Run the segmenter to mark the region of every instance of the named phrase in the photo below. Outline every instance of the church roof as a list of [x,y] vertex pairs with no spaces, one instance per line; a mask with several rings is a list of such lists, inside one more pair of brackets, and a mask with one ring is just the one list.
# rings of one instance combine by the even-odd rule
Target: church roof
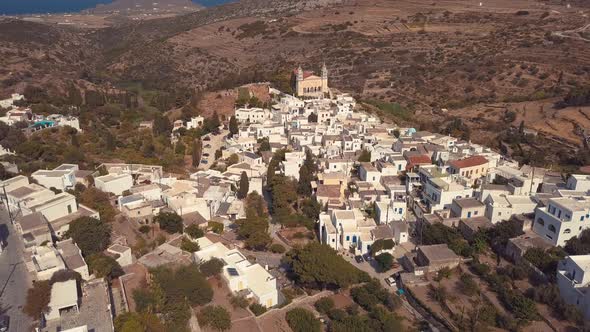
[[[303,73],[303,77],[304,79],[308,78],[312,76],[314,76],[314,72],[312,71],[304,71]],[[293,73],[296,77],[298,70],[299,69],[294,69],[293,72]]]

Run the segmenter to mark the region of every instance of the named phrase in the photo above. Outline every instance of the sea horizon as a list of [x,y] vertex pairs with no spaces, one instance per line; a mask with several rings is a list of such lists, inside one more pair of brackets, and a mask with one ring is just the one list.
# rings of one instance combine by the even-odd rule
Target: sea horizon
[[[100,4],[110,4],[116,0],[0,0],[0,15],[6,15],[10,16],[15,15],[52,14],[67,13],[73,13],[91,9]],[[191,0],[195,3],[206,7],[210,7],[226,3],[233,2],[232,0]]]

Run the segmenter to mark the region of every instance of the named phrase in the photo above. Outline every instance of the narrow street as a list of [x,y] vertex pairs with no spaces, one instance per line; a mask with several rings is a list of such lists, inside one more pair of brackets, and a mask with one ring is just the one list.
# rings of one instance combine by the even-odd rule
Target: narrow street
[[31,284],[31,281],[24,262],[24,248],[23,244],[10,221],[6,211],[3,208],[0,212],[0,238],[7,244],[0,256],[0,304],[2,308],[2,313],[10,316],[10,332],[21,332],[29,331],[33,321],[22,312],[22,308],[25,304],[27,291]]

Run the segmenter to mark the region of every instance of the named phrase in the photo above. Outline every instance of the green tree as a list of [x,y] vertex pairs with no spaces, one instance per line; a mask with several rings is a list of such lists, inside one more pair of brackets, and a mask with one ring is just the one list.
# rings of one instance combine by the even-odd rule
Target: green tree
[[192,158],[192,166],[194,167],[198,167],[200,163],[202,152],[202,142],[199,138],[193,143]]
[[375,261],[376,261],[380,271],[383,272],[387,271],[391,269],[393,265],[394,259],[392,255],[388,253],[381,253],[375,257]]
[[175,153],[179,155],[184,156],[186,151],[186,146],[180,141],[176,143],[175,149]]
[[286,319],[289,326],[294,332],[321,332],[321,325],[320,321],[316,318],[312,312],[303,308],[294,308],[296,309],[289,310],[286,314]]
[[113,257],[107,256],[101,253],[96,253],[88,257],[87,261],[89,269],[97,278],[102,278],[106,277],[110,279],[116,278],[125,274],[125,273],[117,261]]
[[264,151],[271,151],[271,148],[270,143],[267,137],[265,137],[259,140],[260,146],[259,144],[258,152],[259,154]]
[[359,155],[358,161],[361,162],[370,162],[371,160],[371,152],[365,149],[363,149],[360,156]]
[[182,217],[174,212],[162,212],[155,217],[154,218],[154,223],[158,223],[161,229],[165,231],[170,234],[178,233],[182,233],[183,229],[183,222]]
[[334,302],[332,298],[328,297],[324,297],[316,301],[314,305],[317,311],[323,314],[327,314],[330,310],[334,308]]
[[196,252],[200,250],[200,247],[198,243],[196,242],[194,242],[185,237],[183,237],[181,241],[181,245],[180,248],[185,251],[192,253]]
[[71,238],[78,246],[85,257],[89,257],[90,255],[104,251],[110,243],[111,239],[111,230],[109,225],[97,219],[89,217],[81,217],[72,221],[69,226],[69,229],[64,236]]
[[327,245],[313,242],[300,249],[296,248],[287,253],[284,259],[284,263],[289,266],[293,273],[295,281],[301,284],[309,286],[323,289],[328,286],[339,288],[369,280],[368,274],[357,269],[343,258]]
[[286,250],[285,247],[280,244],[277,243],[270,245],[269,250],[273,253],[277,253],[281,254],[285,253]]
[[40,280],[34,283],[32,288],[30,288],[27,292],[26,302],[23,308],[23,312],[29,316],[34,319],[39,319],[43,313],[47,313],[49,308],[48,307],[51,297],[51,285],[49,281]]
[[115,216],[117,212],[113,207],[110,202],[109,195],[94,187],[90,187],[83,191],[80,195],[80,203],[98,211],[100,216],[101,220],[107,223],[114,221]]
[[171,132],[172,128],[172,126],[168,118],[164,116],[161,114],[156,114],[155,119],[154,117],[152,129],[155,136],[166,135]]
[[149,313],[126,312],[116,316],[114,322],[115,332],[164,332],[166,331],[164,326],[160,320],[156,315]]
[[192,224],[190,225],[184,229],[184,232],[189,235],[192,239],[195,239],[200,238],[204,236],[204,232],[199,226],[195,224]]
[[237,135],[239,132],[239,127],[238,122],[235,116],[231,116],[229,123],[229,129],[231,136]]
[[227,160],[227,166],[230,166],[238,163],[239,161],[239,157],[238,155],[234,153],[235,154],[230,155],[228,159]]
[[297,193],[303,196],[307,197],[311,196],[311,182],[313,179],[313,174],[310,173],[310,171],[306,165],[302,165],[299,171],[299,179],[297,189]]
[[210,306],[203,307],[197,316],[200,323],[204,326],[209,326],[215,330],[220,331],[225,331],[230,329],[232,325],[231,322],[231,318],[229,313],[224,307],[220,306]]
[[245,171],[244,170],[241,174],[239,185],[239,189],[237,192],[237,197],[238,199],[242,199],[246,198],[247,195],[249,190],[249,180],[247,175]]
[[212,277],[210,276],[218,275],[222,271],[224,264],[220,259],[215,258],[211,258],[211,259],[207,261],[200,264],[199,267],[200,271],[207,277]]

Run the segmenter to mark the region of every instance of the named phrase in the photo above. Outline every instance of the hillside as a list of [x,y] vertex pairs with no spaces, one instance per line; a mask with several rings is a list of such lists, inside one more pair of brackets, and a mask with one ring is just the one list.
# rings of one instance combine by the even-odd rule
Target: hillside
[[328,0],[299,1],[245,0],[175,17],[136,22],[87,31],[12,21],[0,24],[0,40],[8,42],[2,49],[2,93],[22,90],[27,83],[60,86],[73,79],[79,87],[110,88],[137,81],[145,88],[167,92],[223,89],[254,81],[270,81],[284,89],[288,85],[290,69],[300,64],[314,70],[325,60],[330,71],[331,86],[367,101],[393,102],[422,115],[411,120],[413,125],[432,130],[445,126],[452,117],[459,117],[475,133],[471,138],[484,142],[495,141],[498,133],[525,120],[526,126],[549,136],[554,140],[567,140],[573,149],[581,143],[578,125],[586,128],[586,109],[557,111],[552,106],[574,87],[588,85],[590,80],[589,3],[573,1],[570,9],[556,1],[546,4],[533,0],[491,0],[479,7],[477,2],[458,0],[444,0],[431,3],[406,0],[370,0],[362,1]]

